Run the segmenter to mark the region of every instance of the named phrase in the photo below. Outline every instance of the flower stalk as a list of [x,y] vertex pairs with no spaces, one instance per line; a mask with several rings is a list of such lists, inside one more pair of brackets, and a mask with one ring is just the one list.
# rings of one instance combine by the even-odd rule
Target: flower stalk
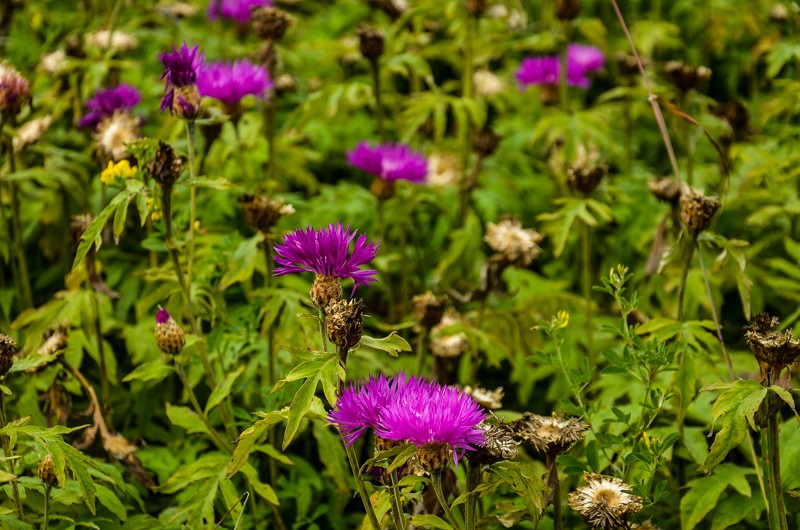
[[[4,455],[7,460],[10,473],[16,476],[16,462],[11,445],[11,441],[9,436],[3,435],[0,438],[2,444]],[[11,481],[11,492],[17,518],[21,521],[24,521],[24,516],[23,509],[19,494],[16,478]],[[3,392],[0,392],[0,424],[3,428],[8,425],[8,422],[5,409],[5,401]]]
[[367,492],[361,475],[360,468],[353,446],[345,443],[345,449],[350,467],[355,480],[358,493],[361,499],[373,530],[382,530]]
[[[764,450],[764,465],[769,499],[768,514],[771,530],[788,530],[788,526],[780,470],[779,414],[777,411],[769,415],[767,427],[762,431],[765,439]],[[766,410],[770,411],[770,404],[776,397],[768,395],[766,399]]]
[[481,475],[481,464],[468,460],[466,464],[466,477],[467,481],[466,486],[467,492],[465,518],[465,530],[475,530],[476,520],[477,494],[475,490],[479,484]]
[[442,470],[431,470],[431,482],[438,501],[447,517],[450,522],[456,530],[463,530],[451,509],[451,508],[443,492],[442,483]]

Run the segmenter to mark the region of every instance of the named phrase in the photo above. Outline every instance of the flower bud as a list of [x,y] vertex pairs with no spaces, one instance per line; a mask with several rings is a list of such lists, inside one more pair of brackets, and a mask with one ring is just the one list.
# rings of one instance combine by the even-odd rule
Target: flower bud
[[262,7],[252,10],[251,21],[252,27],[256,35],[260,38],[266,40],[277,40],[281,39],[291,23],[292,17],[284,11],[273,7]]
[[183,162],[173,147],[163,141],[159,141],[159,145],[153,160],[147,167],[155,181],[159,183],[162,187],[166,187],[170,188],[183,172]]
[[172,114],[184,119],[191,120],[196,119],[200,112],[201,97],[197,88],[196,84],[191,84],[186,86],[176,87],[172,102],[172,106],[171,110]]
[[278,221],[281,217],[293,214],[294,210],[293,206],[285,203],[282,199],[275,201],[263,195],[253,195],[245,194],[237,200],[242,205],[247,223],[253,228],[265,234],[270,233],[272,228]]
[[51,487],[57,483],[57,479],[54,467],[52,456],[48,453],[42,460],[38,469],[38,475],[45,485]]
[[14,361],[14,357],[18,351],[18,347],[16,341],[10,337],[0,332],[0,377],[4,377],[8,372],[12,366]]
[[165,309],[161,308],[156,315],[155,340],[158,347],[165,353],[172,355],[180,353],[184,347],[186,339],[184,331],[182,329],[169,314]]
[[376,62],[384,52],[385,45],[383,33],[379,29],[369,26],[363,26],[357,29],[357,34],[359,38],[359,46],[362,56],[371,62]]
[[720,201],[715,197],[705,195],[700,191],[687,187],[682,190],[680,197],[680,212],[682,220],[689,230],[694,233],[699,233],[708,229],[715,214],[721,205]]

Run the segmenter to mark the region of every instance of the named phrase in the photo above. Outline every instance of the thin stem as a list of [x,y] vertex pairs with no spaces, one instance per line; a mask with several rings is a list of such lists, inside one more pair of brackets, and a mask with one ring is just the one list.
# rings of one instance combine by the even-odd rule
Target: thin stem
[[111,407],[110,402],[110,393],[107,368],[106,357],[102,333],[102,324],[100,314],[99,294],[96,292],[92,292],[92,302],[94,314],[94,324],[97,341],[99,364],[101,375],[101,390],[103,398],[103,403],[107,416]]
[[381,530],[381,528],[367,492],[360,472],[360,468],[353,447],[345,444],[345,450],[347,455],[351,470],[355,479],[357,490],[365,509],[373,530]]
[[[10,473],[15,476],[11,483],[12,498],[15,506],[16,515],[19,520],[23,522],[23,510],[16,481],[16,462],[13,457],[10,436],[0,436],[0,441],[2,444],[4,455],[7,459]],[[5,403],[4,394],[0,391],[0,424],[4,428],[8,423],[5,408]]]
[[683,322],[684,314],[684,300],[687,280],[692,258],[696,247],[698,234],[694,232],[692,232],[690,244],[686,260],[682,272],[679,288],[679,293],[677,317],[678,321]]
[[265,238],[263,242],[263,246],[265,261],[265,286],[269,288],[272,284],[273,265],[272,248],[270,244],[270,234],[265,234]]
[[189,397],[191,403],[198,417],[207,429],[212,437],[216,445],[221,449],[232,454],[233,450],[232,445],[226,440],[222,436],[210,423],[204,411],[200,405],[188,379],[184,371],[182,364],[176,360],[175,362],[176,370]]
[[[467,100],[473,98],[474,43],[476,39],[476,30],[475,25],[476,21],[473,16],[467,14],[465,25],[464,58],[462,85],[462,99]],[[466,189],[469,178],[467,173],[470,159],[470,134],[471,130],[469,120],[465,125],[462,132],[461,145],[461,174],[462,190]],[[466,216],[466,205],[464,205],[464,191],[462,191],[462,200],[458,226],[461,227]]]
[[564,38],[564,40],[560,55],[559,82],[559,95],[562,111],[567,113],[569,109],[569,96],[567,76],[568,49],[572,30],[570,21],[564,21],[562,24],[562,31]]
[[551,488],[553,511],[554,530],[563,530],[563,520],[562,513],[560,483],[556,463],[556,455],[548,453],[546,457],[548,472],[548,476],[547,485]]
[[45,484],[44,517],[41,529],[44,530],[49,530],[49,522],[51,506],[51,492],[52,486],[49,484]]
[[717,338],[720,343],[726,363],[731,381],[735,380],[732,363],[723,338],[720,320],[714,301],[710,284],[709,276],[705,265],[703,256],[701,251],[698,248],[698,258],[700,265],[710,304],[711,304],[712,315],[715,323]]
[[249,181],[250,173],[244,158],[244,150],[243,145],[241,139],[241,135],[239,125],[239,120],[237,120],[232,122],[233,126],[236,145],[236,150],[238,162],[240,169],[245,180]]
[[385,142],[386,138],[384,123],[384,108],[382,103],[381,90],[380,70],[379,59],[377,58],[369,61],[373,84],[373,88],[376,106],[376,116],[379,134],[381,142]]
[[416,374],[421,376],[423,373],[425,363],[427,356],[427,345],[429,334],[429,329],[423,325],[418,337],[416,367]]
[[187,135],[188,153],[188,160],[190,179],[190,219],[188,231],[188,250],[187,279],[189,290],[189,295],[191,298],[191,290],[193,275],[195,251],[195,223],[197,211],[197,199],[195,157],[195,143],[196,137],[195,130],[195,123],[192,119],[185,122]]
[[445,498],[442,487],[442,471],[431,471],[431,480],[435,494],[441,506],[452,525],[458,530],[462,530],[462,528],[458,521],[455,517],[446,498]]
[[482,169],[484,161],[484,156],[479,156],[475,166],[472,171],[463,182],[460,191],[460,202],[458,222],[459,226],[463,226],[467,215],[472,192],[477,186],[478,177]]
[[[771,502],[770,521],[775,523],[773,529],[788,530],[788,528],[780,470],[779,414],[777,412],[769,415],[767,430],[767,456],[765,463],[768,479],[769,496]],[[767,410],[769,410],[770,402],[773,400],[771,395],[767,400]]]
[[402,500],[399,491],[397,480],[396,471],[393,471],[389,473],[391,484],[391,507],[395,525],[398,530],[405,530],[406,527]]
[[587,347],[590,367],[595,367],[593,330],[592,309],[592,275],[591,252],[591,234],[589,225],[582,221],[580,224],[581,253],[582,261],[582,279],[583,293],[585,304],[586,317],[585,321],[587,341]]
[[318,313],[320,341],[321,341],[321,351],[327,352],[327,348],[328,342],[326,328],[326,317],[325,313],[323,309],[319,309]]
[[465,530],[475,530],[476,518],[476,506],[477,500],[476,489],[479,484],[481,475],[481,464],[467,460],[466,467],[466,474],[467,482],[466,486],[467,492],[465,518]]
[[[26,256],[22,228],[20,208],[17,183],[11,181],[9,187],[11,210],[12,226],[14,234],[14,244],[16,248],[16,257],[18,261],[18,278],[23,308],[28,308],[33,306],[33,302],[29,271]],[[11,136],[6,136],[6,153],[9,164],[9,176],[17,172],[16,159],[13,148],[13,142]]]

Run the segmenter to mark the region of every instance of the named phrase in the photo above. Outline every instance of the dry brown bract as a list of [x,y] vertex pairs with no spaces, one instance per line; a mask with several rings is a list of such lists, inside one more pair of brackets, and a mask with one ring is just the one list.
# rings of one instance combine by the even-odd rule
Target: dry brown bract
[[273,200],[263,195],[251,195],[247,194],[240,197],[237,201],[242,205],[247,223],[253,228],[265,234],[270,233],[272,228],[278,221],[281,217],[294,214],[295,210],[293,206],[285,203],[284,199]]
[[485,445],[472,452],[467,453],[469,459],[480,464],[489,465],[502,460],[509,460],[515,458],[518,454],[518,446],[520,442],[516,440],[514,430],[511,425],[501,422],[494,425],[483,422],[478,426],[485,431]]
[[4,334],[0,333],[0,377],[5,376],[13,365],[14,357],[18,351],[18,347],[16,341],[12,338]]
[[715,197],[705,195],[701,192],[692,188],[685,187],[681,190],[680,199],[680,207],[681,219],[690,231],[697,233],[704,231],[709,227],[714,216],[721,205],[720,201]]
[[791,328],[781,332],[777,330],[779,326],[779,319],[766,313],[760,313],[754,316],[750,324],[745,327],[745,337],[750,348],[764,370],[769,373],[773,384],[782,370],[796,361],[800,353],[800,341],[793,338]]
[[589,473],[584,473],[586,485],[569,494],[569,506],[583,515],[589,524],[598,529],[608,530],[624,526],[629,514],[641,511],[642,507],[642,498],[625,492],[632,487],[613,477],[603,477],[597,474]]
[[520,220],[507,219],[497,223],[488,223],[486,233],[485,240],[489,247],[501,254],[508,262],[518,265],[527,266],[540,255],[541,249],[538,244],[542,241],[543,236],[535,230],[522,228]]
[[365,305],[362,299],[352,299],[348,301],[340,300],[329,304],[326,308],[326,328],[329,339],[339,348],[343,350],[348,350],[358,344],[361,339],[363,328],[363,313]]
[[547,417],[525,412],[520,419],[513,422],[518,434],[521,438],[530,442],[538,452],[553,454],[561,454],[585,436],[588,426],[576,418],[562,418],[555,415]]
[[679,183],[672,179],[664,177],[661,177],[648,182],[648,188],[659,201],[674,205],[679,203],[681,192],[681,187]]

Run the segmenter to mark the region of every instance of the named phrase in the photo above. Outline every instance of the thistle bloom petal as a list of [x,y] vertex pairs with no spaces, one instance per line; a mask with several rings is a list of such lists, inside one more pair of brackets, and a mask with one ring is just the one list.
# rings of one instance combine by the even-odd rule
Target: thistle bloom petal
[[345,388],[341,393],[337,402],[337,408],[329,414],[328,419],[331,423],[337,424],[342,434],[346,446],[350,446],[369,428],[375,428],[379,425],[382,411],[391,397],[392,391],[390,382],[383,374],[376,378],[372,377],[367,381],[363,381],[356,385],[350,384],[350,388]]
[[[375,281],[376,270],[359,268],[375,258],[378,247],[376,243],[367,241],[367,236],[363,234],[356,238],[357,233],[338,222],[320,230],[309,227],[297,230],[286,235],[283,244],[275,245],[275,260],[280,266],[275,269],[274,274],[278,276],[292,273],[313,272],[319,275],[342,279],[351,277],[355,282],[353,293],[358,285],[369,285]],[[355,242],[351,253],[350,246],[355,238]]]
[[217,20],[220,18],[230,19],[242,25],[246,24],[250,21],[252,10],[257,7],[272,6],[273,2],[270,0],[212,0],[209,6],[207,14],[208,18],[212,20]]
[[197,80],[197,85],[200,95],[217,99],[227,104],[232,105],[239,103],[245,96],[252,95],[258,98],[265,98],[272,85],[268,72],[264,67],[256,65],[247,60],[230,63],[221,62],[209,64],[200,71]]
[[424,184],[428,171],[428,162],[422,154],[415,152],[405,145],[401,144],[387,144],[371,146],[366,142],[360,142],[354,149],[347,154],[349,163],[353,166],[387,181],[405,180],[417,184]]
[[135,87],[125,84],[121,84],[116,87],[98,90],[93,98],[89,99],[86,103],[86,107],[90,111],[80,120],[79,127],[96,129],[100,122],[109,117],[118,111],[130,112],[135,105],[139,103],[141,97],[140,93]]
[[[587,89],[591,83],[588,74],[604,68],[605,59],[603,53],[597,48],[591,46],[573,43],[567,46],[567,85]],[[536,56],[523,59],[517,72],[516,77],[522,89],[532,84],[545,85],[558,85],[560,81],[561,69],[561,59],[557,56]]]
[[180,114],[186,117],[194,117],[197,111],[196,104],[189,95],[190,91],[181,90],[196,86],[197,78],[203,66],[205,57],[199,50],[198,44],[191,48],[184,42],[179,50],[173,46],[173,51],[160,54],[159,58],[165,69],[160,79],[166,79],[165,93],[161,103],[161,111],[168,110],[175,114],[175,99],[177,95]]

